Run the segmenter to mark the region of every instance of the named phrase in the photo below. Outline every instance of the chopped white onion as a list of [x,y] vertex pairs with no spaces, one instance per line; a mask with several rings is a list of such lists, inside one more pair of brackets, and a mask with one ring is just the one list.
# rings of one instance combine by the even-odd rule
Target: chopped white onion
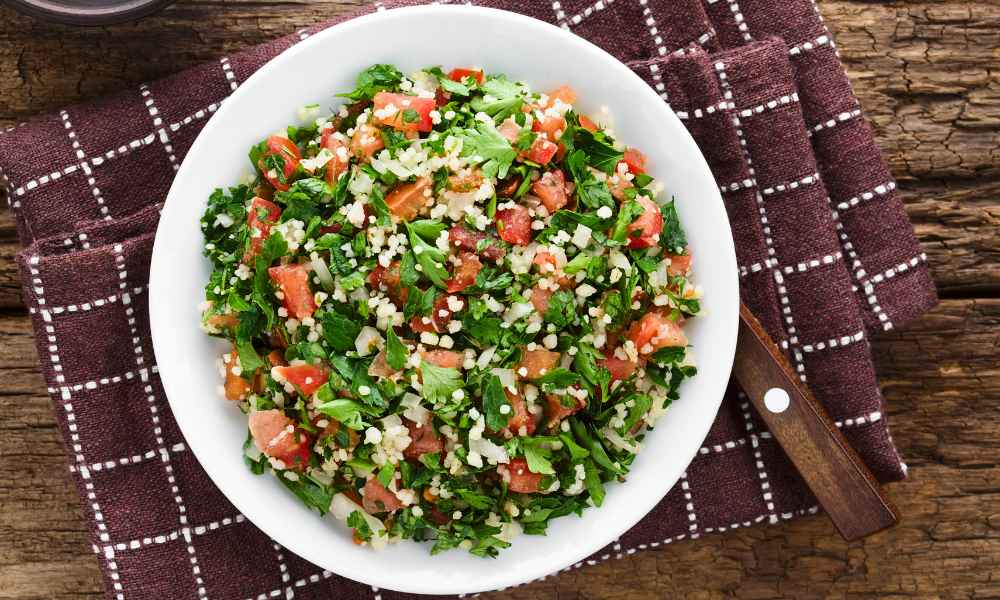
[[373,349],[382,347],[384,341],[376,328],[369,326],[364,326],[361,330],[355,340],[355,346],[359,356],[367,356],[371,354]]
[[309,261],[315,274],[319,279],[322,286],[326,291],[331,292],[335,289],[335,285],[333,277],[325,261],[320,256],[317,255]]
[[504,447],[500,446],[485,438],[473,439],[470,436],[469,443],[469,448],[470,452],[474,452],[479,454],[488,460],[501,464],[507,464],[510,460],[508,455]]

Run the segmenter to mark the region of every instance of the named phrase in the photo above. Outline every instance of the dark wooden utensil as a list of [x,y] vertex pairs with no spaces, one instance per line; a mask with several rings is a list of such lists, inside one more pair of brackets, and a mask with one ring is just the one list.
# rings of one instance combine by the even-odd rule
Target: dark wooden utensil
[[812,394],[795,373],[784,355],[746,306],[741,304],[739,333],[733,373],[773,435],[783,449],[844,538],[849,541],[870,535],[896,524],[898,520],[897,510],[890,500],[883,494],[877,481]]

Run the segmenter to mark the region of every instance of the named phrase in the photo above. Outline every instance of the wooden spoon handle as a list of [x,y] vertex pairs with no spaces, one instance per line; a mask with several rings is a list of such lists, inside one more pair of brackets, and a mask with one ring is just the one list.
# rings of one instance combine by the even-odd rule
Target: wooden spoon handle
[[844,538],[849,541],[866,536],[897,524],[898,513],[891,501],[883,494],[877,481],[812,394],[795,373],[784,355],[745,305],[741,305],[741,320],[733,374],[772,433]]

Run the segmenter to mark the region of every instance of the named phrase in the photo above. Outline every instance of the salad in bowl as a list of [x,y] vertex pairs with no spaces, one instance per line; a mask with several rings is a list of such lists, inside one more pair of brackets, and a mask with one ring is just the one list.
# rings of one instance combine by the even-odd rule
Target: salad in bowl
[[202,307],[202,329],[232,343],[218,361],[221,395],[247,416],[245,463],[256,473],[270,472],[307,506],[346,522],[356,543],[377,548],[402,540],[429,541],[432,553],[459,547],[477,556],[496,556],[517,534],[544,534],[551,520],[600,508],[607,487],[625,479],[649,431],[677,397],[679,384],[696,373],[684,327],[701,312],[699,287],[690,282],[692,256],[674,202],[648,173],[645,154],[617,139],[607,110],[588,115],[576,109],[577,94],[567,85],[540,93],[522,81],[474,68],[426,68],[407,75],[388,63],[366,68],[328,116],[317,106],[304,107],[301,121],[251,147],[246,181],[211,195],[201,221],[205,254],[213,264]]

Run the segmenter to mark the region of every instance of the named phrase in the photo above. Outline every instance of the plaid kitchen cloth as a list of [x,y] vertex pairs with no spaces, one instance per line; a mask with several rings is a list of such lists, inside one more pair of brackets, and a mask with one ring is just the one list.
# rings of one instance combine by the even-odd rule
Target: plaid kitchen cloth
[[[0,133],[0,181],[6,184],[25,249],[18,259],[42,365],[110,598],[401,598],[406,596],[346,580],[309,564],[268,539],[233,508],[202,471],[177,428],[160,384],[150,341],[146,300],[150,254],[161,205],[175,172],[202,126],[224,99],[266,61],[335,20],[115,96],[72,107]],[[513,10],[562,26],[602,46],[641,75],[680,116],[703,151],[722,190],[736,241],[743,299],[751,307],[881,481],[900,480],[906,471],[890,439],[867,336],[912,320],[936,303],[935,290],[898,194],[839,61],[834,41],[811,0],[478,0],[476,4]],[[739,391],[732,387],[704,446],[673,490],[645,519],[615,542],[574,568],[704,534],[817,512],[814,499]],[[418,2],[375,2],[366,12]]]

